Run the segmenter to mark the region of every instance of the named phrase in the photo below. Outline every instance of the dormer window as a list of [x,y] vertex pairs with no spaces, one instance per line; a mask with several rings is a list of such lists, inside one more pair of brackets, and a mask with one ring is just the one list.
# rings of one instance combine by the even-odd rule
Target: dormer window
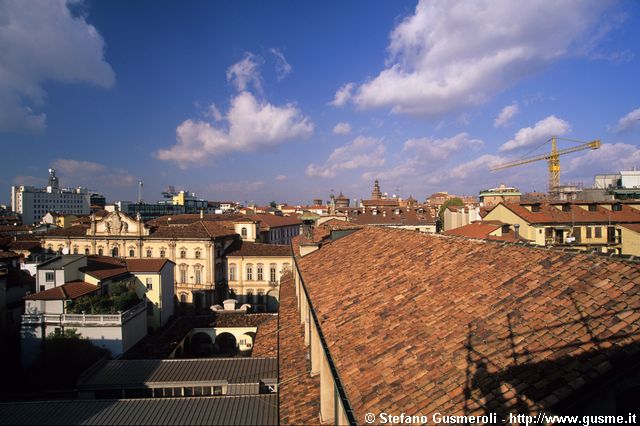
[[531,211],[534,212],[540,212],[541,209],[539,204],[535,204],[531,206]]
[[592,212],[596,212],[597,210],[597,205],[595,204],[589,204],[588,209],[588,211]]
[[618,203],[612,205],[612,210],[615,211],[622,211],[622,204]]
[[569,204],[563,204],[562,207],[562,211],[565,212],[570,212],[571,210],[571,205]]

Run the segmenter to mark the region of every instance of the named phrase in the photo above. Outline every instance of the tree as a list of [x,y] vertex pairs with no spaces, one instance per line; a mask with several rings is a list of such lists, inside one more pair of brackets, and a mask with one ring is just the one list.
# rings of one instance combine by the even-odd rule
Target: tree
[[454,197],[454,198],[447,199],[441,206],[439,211],[438,216],[440,223],[440,227],[443,228],[444,226],[444,212],[447,207],[452,206],[464,206],[464,202],[459,198],[458,197]]
[[277,208],[277,204],[275,200],[273,200],[269,203],[270,207],[275,208]]
[[44,379],[45,387],[59,389],[72,388],[76,385],[79,375],[101,358],[110,358],[110,352],[106,349],[95,346],[89,340],[84,338],[74,329],[65,329],[64,331],[56,333],[50,333],[45,340],[43,348],[44,366],[44,370],[40,378]]

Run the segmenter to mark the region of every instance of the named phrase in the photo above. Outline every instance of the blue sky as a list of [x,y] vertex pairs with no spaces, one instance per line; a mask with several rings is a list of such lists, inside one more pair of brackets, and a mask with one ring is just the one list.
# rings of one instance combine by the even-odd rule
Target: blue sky
[[437,190],[476,195],[480,189],[506,183],[526,191],[546,189],[547,175],[544,161],[496,173],[489,172],[490,165],[522,157],[554,134],[585,141],[601,138],[603,148],[562,157],[562,182],[582,181],[591,186],[594,174],[613,172],[640,165],[640,3],[632,1],[556,1],[552,7],[544,0],[521,3],[507,0],[460,2],[446,0],[366,2],[232,1],[126,1],[0,0],[0,145],[4,154],[0,169],[0,202],[8,203],[11,184],[44,184],[48,167],[56,168],[63,184],[88,186],[112,200],[137,198],[137,180],[144,180],[146,200],[155,201],[167,185],[190,190],[207,199],[302,203],[340,191],[352,198],[368,197],[374,179],[379,177],[383,191],[422,199]]

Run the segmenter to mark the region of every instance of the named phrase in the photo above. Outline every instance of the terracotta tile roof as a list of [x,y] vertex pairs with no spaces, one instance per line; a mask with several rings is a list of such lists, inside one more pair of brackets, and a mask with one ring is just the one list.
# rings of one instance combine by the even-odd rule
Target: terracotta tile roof
[[400,208],[400,214],[395,214],[395,208],[379,208],[377,214],[373,215],[371,209],[352,218],[353,223],[362,225],[366,224],[375,225],[387,225],[408,226],[431,225],[435,224],[435,220],[429,211],[425,209],[424,213],[418,213],[412,209]]
[[70,299],[73,300],[98,290],[99,286],[82,281],[71,281],[63,285],[29,295],[24,298],[26,300],[66,300]]
[[179,215],[171,215],[161,216],[155,219],[150,220],[146,223],[153,226],[161,226],[171,224],[186,224],[200,221],[200,220],[217,222],[215,221],[233,221],[243,217],[239,214],[204,214],[202,218],[201,218],[200,214],[181,214]]
[[399,200],[397,199],[380,199],[376,200],[362,200],[362,205],[366,207],[369,206],[387,206],[392,207],[399,206]]
[[291,247],[288,245],[281,245],[258,243],[236,240],[232,244],[226,251],[226,256],[263,256],[267,257],[272,256],[276,256],[280,257],[285,256],[291,256]]
[[637,233],[640,233],[640,224],[624,224],[620,226],[635,232]]
[[86,236],[89,225],[75,225],[65,228],[52,229],[43,234],[43,238],[50,237],[56,237],[60,236],[67,237],[73,237]]
[[16,240],[9,243],[8,246],[10,249],[17,250],[31,250],[40,249],[41,245],[40,241],[28,240]]
[[304,344],[304,327],[300,322],[300,316],[297,309],[297,301],[291,272],[281,277],[280,288],[280,300],[278,320],[280,333],[278,337],[279,345],[279,408],[280,424],[291,424],[295,425],[310,424],[320,424],[319,417],[320,406],[319,385],[319,376],[311,377],[308,372],[308,361],[306,357],[307,349]]
[[127,270],[130,272],[151,272],[158,273],[164,268],[167,263],[174,263],[168,259],[164,258],[165,259],[126,259],[125,261]]
[[[561,251],[372,227],[366,227],[298,260],[300,270],[331,354],[357,419],[363,419],[366,412],[411,413],[431,414],[436,411],[449,414],[496,412],[534,412],[548,409],[603,377],[631,363],[637,367],[637,356],[640,349],[640,264],[596,255],[568,253]],[[282,359],[290,355],[281,349]]]
[[568,223],[640,223],[640,210],[621,203],[621,211],[612,211],[605,208],[596,203],[596,211],[585,210],[577,205],[569,203],[560,203],[571,205],[571,211],[562,211],[553,205],[548,203],[532,203],[539,205],[540,211],[536,212],[530,211],[525,207],[526,203],[501,203],[494,206],[492,210],[498,208],[498,205],[502,205],[531,224]]
[[123,260],[116,258],[101,256],[87,256],[87,266],[79,268],[79,270],[99,280],[103,280],[129,273]]
[[277,331],[278,323],[277,315],[273,315],[272,317],[266,319],[258,325],[258,327],[253,345],[253,348],[251,353],[251,357],[277,357],[278,353]]
[[274,228],[301,224],[301,221],[295,216],[280,216],[269,214],[248,214],[250,215],[245,215],[255,221],[261,221],[261,227],[268,231],[270,228]]
[[182,224],[178,224],[172,223],[167,226],[160,226],[153,231],[148,238],[213,238],[236,235],[233,229],[222,222],[217,222],[198,220],[199,221]]
[[444,232],[445,235],[454,235],[467,237],[472,238],[488,238],[490,233],[491,233],[502,227],[499,225],[490,223],[480,222],[473,222],[473,223],[460,227],[450,230]]

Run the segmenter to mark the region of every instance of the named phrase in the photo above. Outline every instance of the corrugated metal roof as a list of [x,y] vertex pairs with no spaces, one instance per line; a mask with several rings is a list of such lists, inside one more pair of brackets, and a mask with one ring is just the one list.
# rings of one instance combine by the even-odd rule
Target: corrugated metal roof
[[209,383],[217,381],[227,381],[231,383],[254,383],[277,380],[277,358],[208,358],[202,359],[137,360],[115,360],[107,362],[79,384],[79,389],[90,389],[121,388],[172,384],[179,383],[184,385]]
[[277,424],[277,395],[264,395],[186,398],[131,399],[125,400],[83,400],[0,403],[0,425],[21,425],[26,424],[49,425],[207,425],[215,424],[240,425]]

